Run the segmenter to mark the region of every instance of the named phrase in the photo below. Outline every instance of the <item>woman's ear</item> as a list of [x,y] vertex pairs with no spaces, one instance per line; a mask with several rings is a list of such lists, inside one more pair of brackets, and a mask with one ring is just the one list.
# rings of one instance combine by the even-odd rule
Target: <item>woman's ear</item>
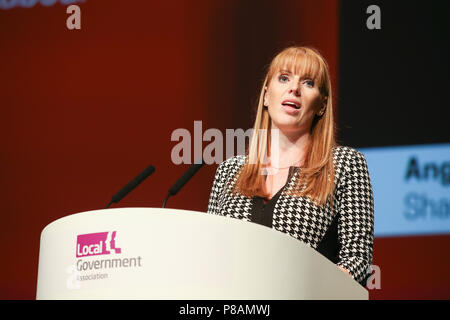
[[322,117],[325,112],[327,105],[328,97],[324,97],[322,100],[322,105],[318,112],[317,111],[317,116]]
[[317,114],[317,116],[322,117],[325,112],[326,108],[324,107],[325,108],[321,108]]
[[267,87],[268,86],[264,87],[265,92],[264,93],[264,99],[263,104],[266,108],[268,105],[268,94]]

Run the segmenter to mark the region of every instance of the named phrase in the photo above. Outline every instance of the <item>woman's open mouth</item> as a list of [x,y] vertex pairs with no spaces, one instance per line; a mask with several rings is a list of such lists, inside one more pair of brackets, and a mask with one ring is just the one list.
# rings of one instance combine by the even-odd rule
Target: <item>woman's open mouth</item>
[[300,108],[301,107],[299,102],[286,100],[282,102],[282,106],[286,113],[291,114],[296,114],[299,112]]

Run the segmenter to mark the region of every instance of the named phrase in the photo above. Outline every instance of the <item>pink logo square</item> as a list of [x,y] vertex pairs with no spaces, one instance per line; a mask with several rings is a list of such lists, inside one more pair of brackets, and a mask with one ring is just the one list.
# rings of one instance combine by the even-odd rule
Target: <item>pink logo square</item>
[[111,232],[104,232],[87,234],[77,235],[76,253],[76,257],[84,257],[89,256],[110,254],[112,252],[117,253],[121,253],[121,249],[115,247],[116,230]]

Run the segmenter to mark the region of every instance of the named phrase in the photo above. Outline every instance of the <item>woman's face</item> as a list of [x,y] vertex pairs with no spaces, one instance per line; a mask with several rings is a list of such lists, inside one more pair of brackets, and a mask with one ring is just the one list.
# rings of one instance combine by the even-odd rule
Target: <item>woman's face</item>
[[311,127],[315,114],[319,115],[324,109],[326,102],[321,96],[318,86],[313,79],[296,74],[286,70],[281,70],[273,76],[266,90],[264,98],[264,105],[268,107],[268,111],[273,124],[279,129],[286,132],[295,132],[299,133],[306,132],[310,132]]

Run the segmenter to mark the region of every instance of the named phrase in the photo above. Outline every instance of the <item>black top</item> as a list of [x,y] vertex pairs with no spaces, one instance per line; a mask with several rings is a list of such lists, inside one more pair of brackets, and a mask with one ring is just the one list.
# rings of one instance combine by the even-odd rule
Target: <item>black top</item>
[[271,199],[266,202],[264,198],[257,196],[253,198],[253,204],[251,214],[251,221],[268,227],[272,229],[272,224],[274,208],[278,199],[282,192],[285,188],[288,182],[292,177],[296,169],[293,165],[289,169],[287,180],[284,185]]
[[[268,227],[272,228],[274,209],[278,199],[297,169],[297,167],[291,166],[289,172],[286,183],[284,185],[271,199],[266,202],[264,198],[258,196],[253,198],[253,204],[251,212],[251,221]],[[338,216],[335,216],[332,222],[318,246],[316,250],[334,263],[338,262],[339,245],[337,224]]]

